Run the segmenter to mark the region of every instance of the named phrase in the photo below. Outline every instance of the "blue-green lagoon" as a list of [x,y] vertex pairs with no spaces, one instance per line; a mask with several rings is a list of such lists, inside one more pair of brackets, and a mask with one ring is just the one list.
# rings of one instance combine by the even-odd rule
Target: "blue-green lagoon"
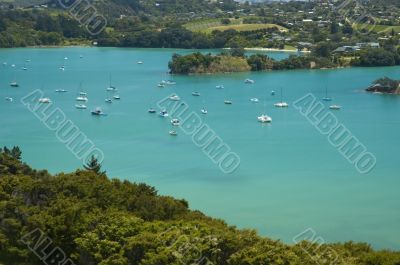
[[[104,167],[109,176],[154,185],[161,193],[188,200],[192,209],[198,209],[206,214],[226,221],[241,228],[254,228],[264,235],[291,243],[293,237],[311,227],[327,242],[354,240],[370,242],[376,248],[400,249],[400,159],[396,148],[400,146],[400,97],[368,94],[363,91],[375,79],[385,76],[400,79],[400,67],[365,68],[301,71],[286,71],[216,75],[175,76],[176,85],[160,88],[156,86],[161,80],[171,78],[166,75],[168,62],[174,52],[187,53],[192,51],[154,49],[78,48],[36,49],[0,49],[0,145],[21,145],[24,160],[36,168],[48,168],[52,172],[71,171],[83,165],[54,134],[19,101],[35,89],[41,89],[89,139],[105,153]],[[324,97],[326,86],[335,103],[344,107],[333,114],[377,157],[376,166],[369,174],[361,174],[295,108],[277,109],[272,105],[280,100],[280,87],[284,92],[284,100],[290,104],[310,92],[320,98]],[[209,113],[201,118],[241,159],[240,167],[233,174],[224,174],[192,141],[191,137],[180,132],[176,138],[167,134],[171,127],[169,120],[147,113],[148,107],[156,107],[156,103],[175,92],[197,114],[204,105]],[[77,110],[75,106],[80,83],[89,97],[88,110]],[[110,76],[122,99],[111,104],[105,103]],[[257,122],[257,117],[265,110],[273,119],[272,124],[264,125]],[[89,112],[99,105],[108,115],[104,117],[93,117]],[[243,84],[246,77],[255,80],[255,84],[249,85]],[[8,84],[15,79],[21,87],[13,88]],[[278,59],[285,58],[287,54],[270,54]],[[233,105],[223,104],[227,97],[233,101]],[[55,89],[67,89],[68,93],[56,93]],[[202,96],[193,98],[192,91],[198,91]],[[249,101],[255,97],[260,99],[258,105]],[[5,101],[4,97],[13,97],[13,102]],[[225,89],[216,89],[216,85],[224,85]],[[271,89],[278,93],[271,97]],[[59,69],[65,64],[65,72]]]

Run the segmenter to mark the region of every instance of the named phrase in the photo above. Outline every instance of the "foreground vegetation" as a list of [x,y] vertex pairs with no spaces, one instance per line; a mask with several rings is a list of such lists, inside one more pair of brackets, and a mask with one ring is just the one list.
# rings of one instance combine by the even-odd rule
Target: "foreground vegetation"
[[28,247],[38,243],[38,238],[31,237],[28,242],[26,234],[37,229],[43,230],[43,235],[52,240],[51,248],[35,248],[45,252],[58,246],[77,264],[128,265],[197,264],[246,265],[287,264],[311,265],[315,264],[372,265],[394,265],[400,263],[400,252],[374,251],[368,244],[350,242],[342,244],[321,245],[304,241],[292,246],[273,240],[261,237],[251,230],[239,230],[226,224],[222,221],[210,218],[197,211],[190,210],[186,201],[158,195],[155,189],[145,184],[132,183],[115,179],[109,180],[94,158],[84,169],[69,173],[61,173],[53,176],[46,171],[35,170],[21,161],[21,151],[17,147],[10,149],[0,149],[0,262],[9,265],[43,264]]

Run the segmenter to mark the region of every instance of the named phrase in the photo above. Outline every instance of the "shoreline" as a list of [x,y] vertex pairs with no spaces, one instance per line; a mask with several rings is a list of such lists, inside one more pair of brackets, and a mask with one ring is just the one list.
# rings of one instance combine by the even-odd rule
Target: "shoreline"
[[283,49],[273,48],[269,48],[255,47],[253,48],[243,48],[247,51],[257,51],[274,52],[280,52],[297,53],[310,53],[312,52],[307,50],[305,51],[293,50]]

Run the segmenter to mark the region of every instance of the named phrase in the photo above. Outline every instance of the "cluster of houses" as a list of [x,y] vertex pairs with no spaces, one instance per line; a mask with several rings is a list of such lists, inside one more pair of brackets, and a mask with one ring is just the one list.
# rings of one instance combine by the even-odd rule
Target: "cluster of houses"
[[356,45],[352,46],[343,46],[339,47],[332,52],[335,54],[348,54],[353,53],[360,50],[368,48],[380,48],[380,44],[376,42],[368,42],[366,43],[357,43]]

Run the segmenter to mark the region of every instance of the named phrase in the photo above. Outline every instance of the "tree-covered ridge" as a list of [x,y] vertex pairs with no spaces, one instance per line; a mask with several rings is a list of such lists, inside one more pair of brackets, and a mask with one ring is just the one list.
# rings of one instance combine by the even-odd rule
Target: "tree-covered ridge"
[[[35,239],[34,235],[40,231],[52,240],[51,249],[58,247],[76,264],[129,265],[199,264],[242,265],[292,264],[297,265],[325,264],[356,265],[395,265],[400,263],[400,253],[388,251],[373,251],[369,245],[362,243],[353,243],[321,245],[303,241],[293,246],[286,245],[281,242],[261,237],[251,230],[239,230],[220,221],[205,216],[199,212],[189,210],[186,201],[158,195],[156,190],[148,185],[132,183],[115,179],[109,180],[94,161],[84,170],[78,170],[72,173],[61,173],[53,176],[46,171],[35,171],[21,161],[21,151],[17,148],[9,149],[5,148],[0,151],[0,263],[7,265],[21,265],[43,264],[28,247]],[[38,248],[45,253],[49,249]]]

